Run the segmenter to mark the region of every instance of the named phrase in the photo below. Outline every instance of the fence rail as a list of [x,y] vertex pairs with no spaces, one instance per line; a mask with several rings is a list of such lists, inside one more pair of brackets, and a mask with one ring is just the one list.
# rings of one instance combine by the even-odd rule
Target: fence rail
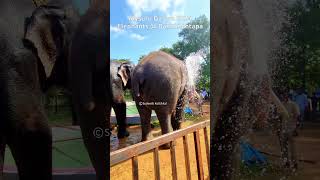
[[204,176],[202,158],[201,148],[200,143],[200,130],[203,130],[204,134],[205,147],[207,158],[208,170],[209,168],[209,147],[208,128],[210,124],[210,120],[208,120],[190,126],[158,137],[147,141],[138,143],[128,147],[112,152],[110,158],[111,162],[110,166],[114,166],[120,163],[131,159],[132,163],[132,174],[134,180],[139,180],[138,167],[138,156],[147,152],[153,151],[155,175],[156,180],[160,180],[160,172],[159,147],[165,144],[170,143],[170,149],[172,173],[172,178],[176,180],[178,179],[177,174],[176,158],[175,149],[175,140],[179,138],[183,138],[183,142],[185,162],[187,179],[189,180],[191,179],[190,160],[189,155],[188,138],[188,134],[192,133],[194,138],[195,152],[196,159],[197,165],[198,179],[203,180]]

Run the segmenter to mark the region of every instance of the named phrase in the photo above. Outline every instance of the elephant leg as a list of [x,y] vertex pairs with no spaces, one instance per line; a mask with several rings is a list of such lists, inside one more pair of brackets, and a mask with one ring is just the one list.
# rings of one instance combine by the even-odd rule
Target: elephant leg
[[177,130],[180,129],[181,125],[181,123],[183,120],[184,110],[186,95],[186,91],[185,89],[178,99],[176,107],[175,113],[172,114],[171,119],[172,126],[173,130]]
[[[108,164],[109,160],[109,156],[110,132],[108,128],[110,127],[110,116],[111,106],[106,106],[106,104],[100,102],[96,102],[95,107],[92,111],[88,111],[85,109],[80,109],[80,111],[77,111],[78,113],[79,122],[81,130],[84,143],[89,155],[91,161],[93,165],[96,172],[96,180],[107,180],[109,176],[109,166]],[[78,106],[77,104],[77,108],[81,108]]]
[[232,160],[235,156],[234,149],[235,151],[236,146],[239,141],[240,137],[240,135],[232,134],[234,133],[233,131],[237,128],[241,128],[237,125],[240,123],[236,123],[234,118],[232,123],[228,124],[229,123],[223,123],[227,121],[227,118],[221,118],[217,123],[215,128],[214,131],[214,136],[212,148],[212,154],[211,154],[213,161],[211,162],[211,166],[213,170],[211,175],[213,180],[228,180],[232,178],[233,176],[234,170],[232,166],[236,162]]
[[171,118],[171,125],[173,130],[177,130],[180,129],[181,125],[181,120],[180,122],[177,118],[177,114],[176,113],[172,113]]
[[[26,180],[38,178],[35,179],[51,180],[52,178],[52,136],[50,127],[43,123],[40,123],[36,125],[31,125],[34,127],[29,127],[23,126],[18,129],[8,140],[8,146],[9,146],[16,163],[19,175],[19,180]],[[30,124],[30,119],[26,119],[25,122]],[[37,121],[37,118],[32,120]]]
[[0,137],[0,180],[2,179],[3,175],[4,157],[5,155],[5,148],[6,146],[5,139],[4,137]]
[[[162,134],[166,134],[172,132],[173,130],[171,121],[171,117],[172,115],[166,112],[158,111],[156,111],[156,113],[160,123]],[[163,149],[168,149],[170,148],[170,144],[168,143],[169,144],[165,144],[160,147]]]
[[254,120],[252,114],[246,117],[240,117],[241,111],[248,111],[245,109],[238,109],[242,107],[250,109],[250,113],[254,113],[254,108],[246,107],[250,102],[244,105],[245,100],[241,98],[240,93],[234,93],[232,98],[222,112],[217,121],[213,130],[211,150],[211,159],[210,165],[211,179],[218,180],[229,180],[238,176],[237,171],[238,161],[240,161],[239,156],[237,156],[237,147],[239,143],[240,137],[244,135],[251,127],[251,125]]
[[298,167],[297,155],[296,150],[294,139],[292,135],[288,138],[288,144],[289,148],[288,149],[290,152],[290,161],[291,167],[294,169],[292,170],[296,170]]
[[112,106],[115,112],[118,128],[118,138],[124,138],[129,136],[129,133],[126,128],[127,128],[126,110],[126,103],[114,103],[113,106]]
[[166,112],[156,111],[157,117],[158,117],[161,128],[162,134],[164,134],[169,133],[173,131],[172,127],[171,118],[172,114],[170,114]]
[[149,109],[145,106],[140,105],[138,106],[137,106],[140,117],[141,123],[142,134],[142,138],[141,141],[145,141],[151,139],[152,139],[151,128],[151,116],[152,110]]
[[78,119],[77,116],[74,105],[72,104],[74,103],[71,103],[71,107],[72,117],[72,125],[77,126],[75,125],[79,125]]
[[283,167],[284,165],[284,168],[290,168],[289,151],[289,139],[287,133],[281,132],[282,131],[278,132],[278,136],[280,145],[281,157],[282,162],[281,163]]

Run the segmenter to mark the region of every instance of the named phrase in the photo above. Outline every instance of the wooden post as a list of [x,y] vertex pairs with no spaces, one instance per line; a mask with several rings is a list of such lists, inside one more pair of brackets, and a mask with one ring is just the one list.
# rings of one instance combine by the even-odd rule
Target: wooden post
[[171,141],[170,144],[171,161],[172,173],[172,178],[173,180],[177,180],[177,171],[176,162],[175,147],[175,141]]
[[135,155],[132,159],[132,170],[133,180],[139,180],[138,167],[138,157],[136,156]]
[[198,175],[198,179],[200,180],[204,180],[203,166],[201,152],[200,141],[200,137],[199,132],[198,130],[193,133],[194,135],[195,150],[196,154],[197,167]]
[[188,134],[184,136],[183,137],[184,152],[185,160],[186,172],[187,180],[191,180],[190,162],[189,154],[188,145]]
[[155,178],[156,180],[160,180],[160,169],[159,154],[159,148],[157,147],[153,150],[154,166],[155,174]]
[[206,151],[207,161],[208,167],[208,171],[210,171],[210,158],[209,145],[208,132],[207,127],[204,127],[204,136]]

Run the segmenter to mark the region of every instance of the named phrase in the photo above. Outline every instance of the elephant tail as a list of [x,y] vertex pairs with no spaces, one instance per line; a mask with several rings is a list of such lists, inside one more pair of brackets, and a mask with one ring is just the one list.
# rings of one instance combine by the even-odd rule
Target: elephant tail
[[133,83],[132,84],[132,88],[134,95],[134,96],[139,97],[141,96],[140,90],[141,86],[142,82],[143,84],[143,79],[136,77],[138,76],[133,76],[133,78],[132,82],[135,82]]

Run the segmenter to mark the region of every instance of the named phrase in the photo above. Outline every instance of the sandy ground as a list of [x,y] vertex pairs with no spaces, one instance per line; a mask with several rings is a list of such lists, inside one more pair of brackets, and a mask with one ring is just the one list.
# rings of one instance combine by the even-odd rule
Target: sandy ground
[[259,177],[253,178],[258,180],[271,179],[279,179],[284,178],[286,175],[288,179],[297,180],[320,180],[320,122],[306,122],[303,129],[299,130],[299,134],[294,140],[298,158],[300,160],[298,166],[298,171],[295,173],[289,173],[280,168],[280,150],[279,142],[277,137],[273,133],[267,132],[257,132],[253,133],[248,136],[249,141],[258,149],[263,152],[266,152],[273,155],[267,155],[267,156],[273,167],[279,168],[276,172],[267,172],[262,175],[265,177]]
[[[142,155],[138,157],[139,175],[139,179],[143,180],[147,180],[154,179],[154,172],[153,153],[151,152]],[[111,168],[111,180],[127,180],[132,179],[132,167],[131,160],[129,160],[112,167]],[[171,161],[170,150],[160,150],[159,154],[160,162],[160,169],[161,179],[167,180],[168,179],[172,179],[171,170]],[[186,179],[186,171],[184,157],[184,153],[182,137],[176,140],[176,157],[178,177],[180,179]],[[197,168],[195,156],[195,148],[193,138],[193,133],[188,135],[189,146],[189,150],[191,173],[192,179],[197,179]],[[139,142],[140,136],[140,127],[138,132],[136,128],[129,129],[131,134],[129,138],[119,143],[119,146],[114,146],[113,150],[121,148],[129,144],[133,144]],[[208,177],[208,165],[204,139],[204,135],[203,131],[200,131],[200,137],[201,149],[203,165],[204,173],[205,177]],[[204,113],[201,119],[209,119],[209,106],[207,102],[203,107],[203,111]],[[190,122],[182,123],[182,128],[192,124]],[[154,132],[157,134],[157,131]],[[195,106],[191,106],[192,108]]]

